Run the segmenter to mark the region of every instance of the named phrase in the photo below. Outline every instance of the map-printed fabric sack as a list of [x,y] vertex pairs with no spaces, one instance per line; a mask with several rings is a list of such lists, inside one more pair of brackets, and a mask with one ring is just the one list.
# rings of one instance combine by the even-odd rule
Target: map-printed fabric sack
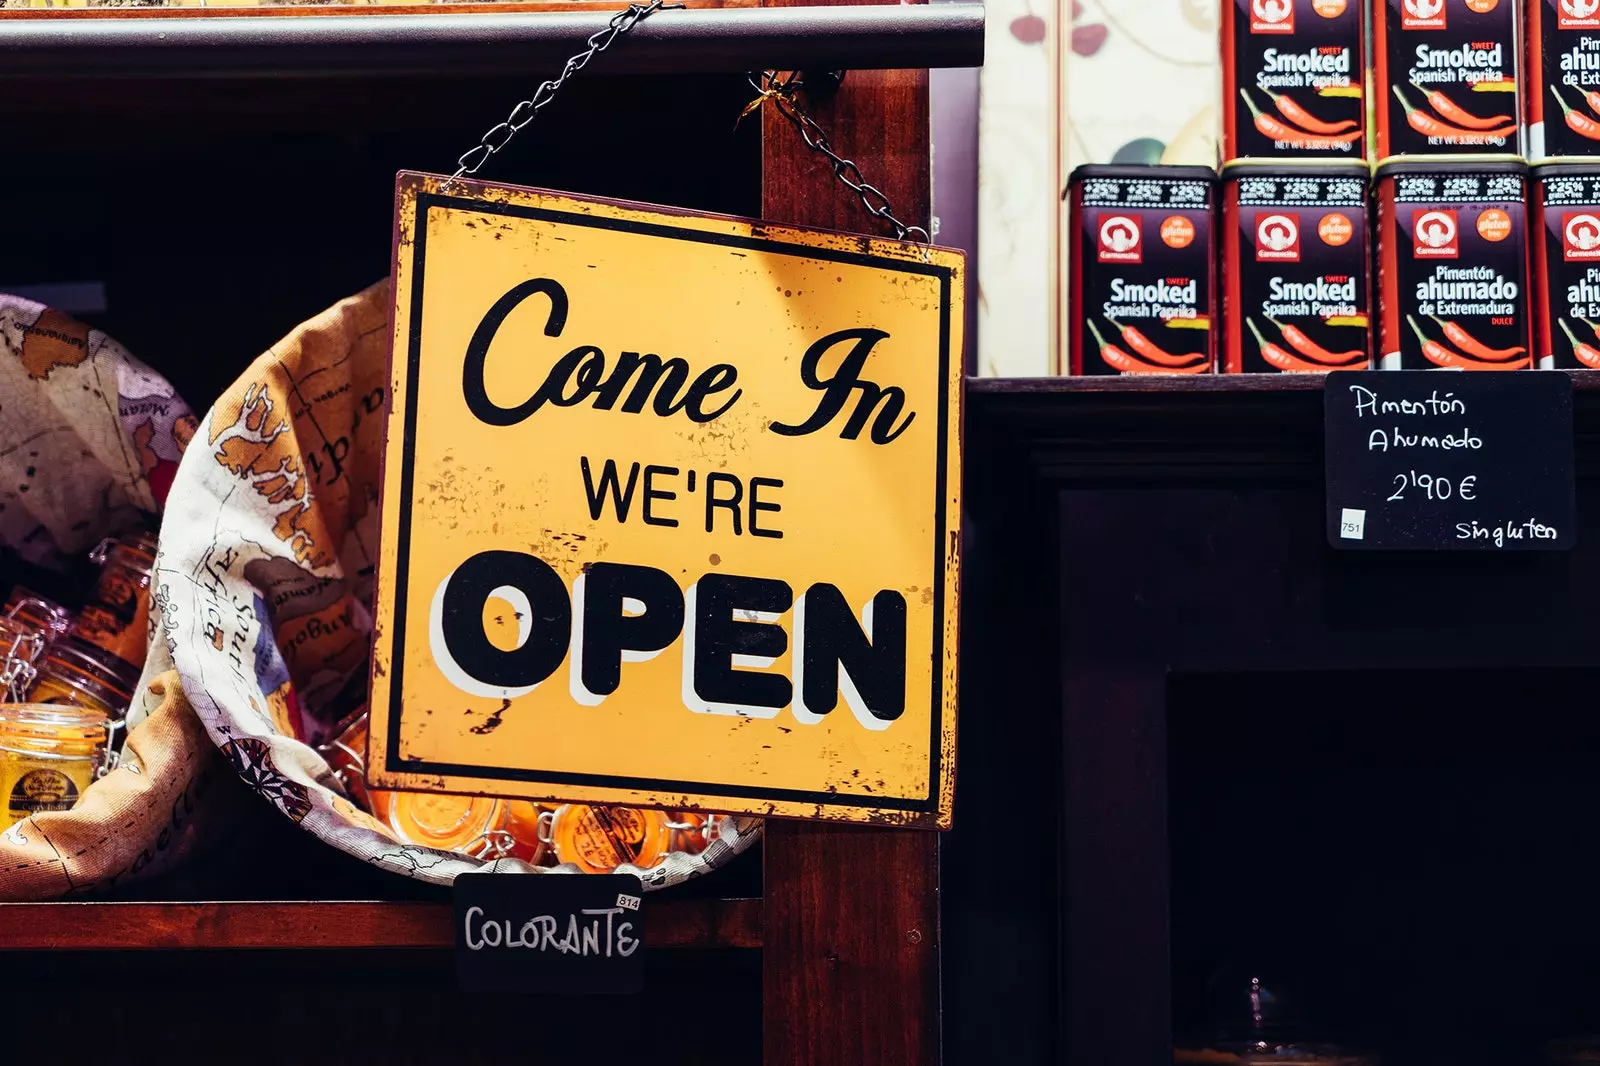
[[197,420],[171,385],[106,335],[39,303],[0,293],[0,545],[25,562],[56,570],[85,555],[103,538],[136,529],[160,508]]
[[[172,485],[152,587],[155,639],[145,677],[170,665],[177,669],[185,693],[215,742],[245,781],[308,831],[350,855],[393,871],[442,884],[470,870],[543,871],[514,857],[487,861],[401,842],[387,826],[351,802],[317,747],[333,739],[365,706],[370,658],[385,402],[388,394],[389,286],[384,281],[304,323],[265,354],[221,397],[199,426]],[[759,819],[737,819],[699,855],[675,853],[650,870],[618,867],[641,875],[648,887],[663,887],[705,872],[748,846],[759,833]]]
[[[62,313],[17,296],[0,294],[0,597],[16,579],[9,562],[60,571],[81,560],[104,537],[139,528],[159,509],[197,421],[171,385],[106,335]],[[175,866],[227,816],[219,810],[218,790],[206,788],[224,765],[178,692],[175,675],[143,688],[135,699],[151,708],[144,725],[129,736],[119,767],[89,787],[73,810],[36,814],[0,833],[0,900],[37,900],[101,892]]]
[[71,811],[37,813],[0,832],[0,901],[25,901],[108,893],[134,880],[170,871],[223,837],[230,814],[247,795],[237,787],[228,768],[183,697],[174,672],[155,679],[142,692],[152,707],[128,737],[117,767],[89,787]]

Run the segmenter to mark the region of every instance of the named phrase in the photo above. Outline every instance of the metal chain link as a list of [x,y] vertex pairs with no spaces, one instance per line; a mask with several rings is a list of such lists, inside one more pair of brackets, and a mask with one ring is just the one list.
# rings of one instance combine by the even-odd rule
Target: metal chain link
[[[613,15],[606,28],[588,37],[586,50],[569,57],[559,75],[540,84],[530,99],[519,102],[505,120],[485,131],[478,144],[459,157],[457,170],[439,187],[444,191],[461,178],[474,175],[547,105],[573,76],[645,18],[660,10],[683,9],[685,4],[652,0],[648,3],[634,3]],[[838,180],[857,195],[867,212],[891,226],[896,239],[931,243],[931,236],[924,227],[902,223],[895,215],[887,195],[867,181],[856,163],[839,155],[833,148],[825,131],[799,104],[795,95],[804,87],[799,73],[782,74],[769,70],[747,75],[758,96],[746,113],[770,98],[780,113],[798,130],[808,148],[827,157]]]
[[540,84],[531,98],[517,104],[506,119],[488,130],[480,139],[479,143],[458,158],[458,168],[440,187],[442,192],[462,177],[474,175],[494,155],[504,148],[514,135],[535,118],[539,111],[549,104],[570,78],[585,67],[591,59],[608,48],[641,21],[658,11],[684,8],[684,4],[652,0],[648,3],[632,3],[624,10],[613,15],[606,28],[590,36],[585,50],[569,58],[557,76]]
[[747,75],[749,82],[759,95],[751,105],[752,109],[770,98],[779,112],[799,131],[808,148],[825,156],[830,162],[836,178],[859,197],[861,204],[870,214],[892,226],[896,240],[914,240],[924,244],[931,243],[931,236],[924,227],[902,223],[894,214],[888,196],[867,181],[856,163],[839,155],[833,148],[823,128],[799,106],[795,96],[804,85],[798,72],[785,75],[769,70]]

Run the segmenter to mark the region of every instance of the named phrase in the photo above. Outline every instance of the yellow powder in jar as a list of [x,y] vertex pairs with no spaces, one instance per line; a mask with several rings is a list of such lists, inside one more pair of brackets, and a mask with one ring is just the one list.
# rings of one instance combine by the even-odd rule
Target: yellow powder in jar
[[40,812],[70,810],[94,781],[102,765],[109,722],[105,714],[95,709],[66,706],[30,704],[0,704],[0,829]]

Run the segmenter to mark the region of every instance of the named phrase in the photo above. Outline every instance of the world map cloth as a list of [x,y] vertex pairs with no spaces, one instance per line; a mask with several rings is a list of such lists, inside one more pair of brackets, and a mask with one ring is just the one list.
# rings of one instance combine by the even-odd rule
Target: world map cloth
[[[305,323],[256,360],[205,416],[172,484],[153,584],[154,640],[145,678],[175,666],[185,694],[216,743],[246,783],[307,830],[356,858],[423,880],[447,884],[459,873],[485,869],[530,872],[538,869],[511,857],[488,862],[398,841],[391,829],[349,801],[316,746],[327,742],[366,707],[379,520],[378,493],[388,379],[390,289],[385,281],[339,303]],[[636,870],[650,887],[662,887],[706,872],[753,842],[760,821],[740,818],[699,856],[676,852],[651,870]]]

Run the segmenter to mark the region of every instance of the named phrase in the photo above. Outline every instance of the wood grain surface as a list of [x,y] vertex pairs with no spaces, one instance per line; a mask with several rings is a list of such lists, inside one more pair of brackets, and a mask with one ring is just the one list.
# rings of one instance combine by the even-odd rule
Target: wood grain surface
[[[425,4],[326,3],[237,7],[194,7],[188,6],[154,7],[16,8],[0,10],[0,19],[60,18],[208,18],[334,16],[447,14],[497,14],[535,12],[614,12],[626,5],[615,0],[561,0],[531,3],[476,3],[464,2]],[[676,0],[694,8],[746,8],[758,6],[756,0]]]
[[[305,902],[123,903],[34,903],[0,904],[0,951],[74,950],[452,948],[452,906],[446,903],[381,901]],[[646,946],[650,948],[756,948],[761,947],[762,901],[753,899],[668,900],[648,907]]]
[[[939,1062],[938,833],[924,831],[769,820],[765,844],[764,1042],[766,1066],[923,1065]],[[907,224],[928,225],[930,174],[927,72],[919,71],[849,72],[831,99],[805,102],[840,154],[858,163],[866,180],[888,193],[898,217]],[[768,219],[876,235],[891,235],[835,178],[825,158],[807,149],[798,132],[770,106],[763,113],[763,216]],[[765,0],[765,6],[783,6],[788,0]]]

